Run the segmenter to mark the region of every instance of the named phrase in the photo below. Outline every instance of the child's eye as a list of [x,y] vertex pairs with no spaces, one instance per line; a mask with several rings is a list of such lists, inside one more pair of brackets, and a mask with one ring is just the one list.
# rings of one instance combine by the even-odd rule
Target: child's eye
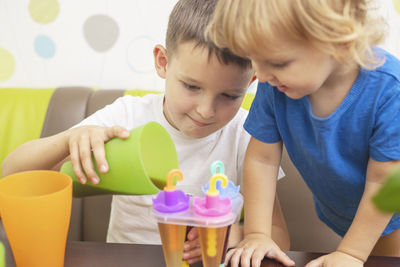
[[282,63],[270,63],[270,65],[274,68],[278,68],[276,69],[282,68],[286,68],[284,67],[288,66],[288,62],[284,62]]
[[185,87],[190,90],[198,90],[199,88],[199,87],[194,85],[188,84],[184,82],[182,82],[184,86]]
[[230,100],[235,100],[239,98],[241,96],[236,95],[232,95],[224,93],[223,95],[222,93],[222,96]]

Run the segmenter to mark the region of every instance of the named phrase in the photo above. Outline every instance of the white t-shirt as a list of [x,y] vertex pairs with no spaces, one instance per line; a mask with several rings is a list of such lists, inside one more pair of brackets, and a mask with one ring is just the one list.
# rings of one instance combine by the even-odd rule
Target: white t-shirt
[[[242,170],[245,152],[250,138],[249,134],[244,130],[243,125],[248,112],[241,108],[234,118],[223,128],[206,137],[197,139],[189,137],[171,126],[163,115],[163,94],[149,94],[142,97],[125,96],[118,99],[112,104],[105,107],[84,120],[79,125],[99,125],[108,127],[118,125],[130,130],[151,121],[158,122],[168,131],[176,147],[180,169],[184,175],[184,179],[176,187],[191,195],[200,195],[202,186],[208,183],[210,176],[210,166],[216,160],[222,161],[225,166],[225,175],[236,184],[241,184],[242,178]],[[107,242],[126,243],[155,244],[161,244],[156,221],[151,212],[153,195],[139,196],[128,196],[114,195],[112,200],[110,220],[107,238]],[[284,175],[280,168],[279,178]]]

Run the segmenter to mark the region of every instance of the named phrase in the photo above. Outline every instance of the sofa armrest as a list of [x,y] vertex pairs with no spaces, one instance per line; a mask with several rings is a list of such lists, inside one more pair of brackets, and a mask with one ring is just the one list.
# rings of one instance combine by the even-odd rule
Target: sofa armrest
[[[92,89],[85,87],[61,87],[56,89],[51,98],[47,111],[41,134],[41,137],[45,137],[53,135],[68,129],[83,120],[86,116],[87,102],[88,104],[89,99],[93,92]],[[78,199],[74,198],[72,201],[72,206],[70,224],[68,236],[68,240],[78,241],[83,240],[83,217],[82,199]]]
[[67,129],[78,123],[86,117],[87,104],[93,92],[92,89],[85,87],[61,87],[56,89],[51,98],[47,111],[41,134],[41,137],[51,136]]

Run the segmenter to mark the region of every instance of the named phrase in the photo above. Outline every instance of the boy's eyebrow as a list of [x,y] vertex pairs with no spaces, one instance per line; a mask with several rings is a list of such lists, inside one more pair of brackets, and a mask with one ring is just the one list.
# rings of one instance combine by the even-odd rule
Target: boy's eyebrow
[[195,79],[188,76],[182,76],[182,79],[186,81],[192,82],[197,84],[201,83]]

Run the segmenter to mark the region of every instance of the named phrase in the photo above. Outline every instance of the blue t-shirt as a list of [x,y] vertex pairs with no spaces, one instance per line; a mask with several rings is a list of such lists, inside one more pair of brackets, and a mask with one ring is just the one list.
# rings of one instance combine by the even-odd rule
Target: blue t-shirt
[[[384,54],[386,58],[385,64],[373,71],[362,69],[348,94],[339,107],[329,116],[325,118],[318,118],[312,114],[311,106],[307,96],[296,100],[289,98],[267,83],[259,83],[256,95],[244,127],[253,137],[263,142],[272,143],[283,141],[291,159],[312,192],[318,217],[337,233],[342,236],[346,233],[351,224],[363,193],[366,179],[366,170],[369,158],[379,161],[400,160],[400,61],[385,51],[378,49],[377,51]],[[382,234],[388,234],[400,227],[400,214],[395,214]]]

